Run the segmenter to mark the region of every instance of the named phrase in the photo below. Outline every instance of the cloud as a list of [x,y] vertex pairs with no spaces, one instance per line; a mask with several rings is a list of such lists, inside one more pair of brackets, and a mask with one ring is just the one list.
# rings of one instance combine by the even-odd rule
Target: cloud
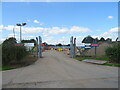
[[[43,35],[47,35],[45,36],[50,35],[54,35],[63,34],[78,33],[87,33],[92,31],[88,28],[76,26],[72,26],[71,28],[63,27],[65,28],[55,27],[48,28],[40,27],[22,27],[22,32],[23,34],[27,34],[40,33],[41,32],[45,34]],[[20,27],[11,25],[7,25],[9,26],[3,27],[2,26],[3,30],[13,30],[13,27],[16,32],[20,32]]]
[[8,27],[3,27],[3,29],[8,30],[14,30],[12,29],[16,26],[10,25],[6,26]]
[[113,16],[108,16],[108,19],[113,19]]
[[0,38],[0,44],[5,40],[7,39],[4,38]]
[[43,33],[44,38],[45,37],[47,37],[49,36],[45,33]]
[[39,21],[37,20],[32,21],[35,23],[39,23]]
[[4,25],[0,25],[0,32],[2,32],[3,26]]
[[118,34],[119,31],[120,33],[120,27],[114,27],[116,28],[111,28],[108,32],[104,32],[102,35],[106,37],[106,36],[110,36],[114,34]]
[[44,42],[46,42],[50,44],[55,44],[56,42],[54,38],[55,37],[45,37],[44,40],[45,38]]
[[112,33],[116,33],[120,32],[120,27],[114,27],[116,28],[111,28],[109,32]]
[[76,32],[81,33],[85,33],[90,32],[92,31],[88,28],[82,27],[74,26],[70,29],[70,33],[78,33]]
[[22,33],[25,34],[33,34],[42,32],[47,29],[40,27],[25,27],[23,28],[22,29]]
[[30,22],[30,20],[27,20],[27,22]]
[[[25,34],[31,34],[43,32],[45,29],[46,31],[46,28],[38,27],[22,27],[22,33]],[[12,31],[14,27],[15,32],[20,32],[20,27],[11,25],[9,25],[5,27],[2,27],[3,30],[8,30]],[[0,27],[1,29],[1,25]]]
[[9,25],[5,27],[2,27],[2,31],[6,30],[13,31],[13,28],[16,32],[20,32],[20,27],[19,26]]
[[38,21],[39,20],[35,20],[32,22],[39,24],[39,25],[43,25],[44,24]]
[[87,33],[92,31],[88,28],[76,26],[72,26],[71,28],[67,28],[63,27],[65,28],[56,27],[48,28],[48,34],[52,35],[65,34],[69,34],[73,33],[71,34],[76,33]]
[[53,35],[63,34],[68,33],[68,30],[65,28],[53,27],[52,28],[48,28],[48,34]]
[[44,36],[44,41],[50,44],[54,44],[54,45],[59,43],[64,44],[64,45],[69,44],[70,40],[70,38],[69,37],[65,37],[65,36],[58,38],[60,39],[56,38],[55,40],[55,37],[49,36],[45,37]]
[[[7,37],[14,37],[14,34],[12,33],[7,35],[9,36]],[[18,34],[15,34],[16,37]]]
[[3,25],[0,25],[0,29],[4,28],[3,27]]
[[70,43],[70,37],[66,37],[65,36],[61,37],[58,41],[58,43],[65,44],[63,45]]
[[[24,39],[30,38],[34,38],[34,35],[32,36],[28,36],[27,34],[38,34],[38,32],[41,36],[42,34],[46,42],[55,44],[59,43],[63,43],[64,40],[64,44],[68,44],[69,42],[70,37],[65,38],[67,37],[61,37],[61,38],[57,40],[52,37],[49,36],[54,35],[60,35],[60,34],[62,35],[78,33],[87,33],[92,31],[88,28],[76,26],[73,26],[69,28],[67,27],[61,27],[63,28],[59,27],[47,27],[49,28],[41,27],[22,27],[22,39],[26,38]],[[8,30],[13,31],[13,28],[15,28],[15,33],[19,34],[17,36],[16,34],[16,39],[19,40],[19,37],[20,27],[11,25],[10,25],[3,27],[2,25],[2,27],[5,33],[5,30]],[[15,36],[13,34],[9,34],[7,37]]]
[[112,38],[113,42],[118,36],[119,31],[120,33],[120,27],[114,27],[116,28],[112,28],[106,32],[103,33],[99,36],[106,38]]
[[82,36],[77,36],[75,37],[76,39],[76,44],[77,46],[81,46],[82,42],[82,40],[85,38]]
[[30,36],[22,36],[23,39],[27,39],[30,38],[28,39],[35,38],[35,36],[28,35]]
[[[22,41],[24,39],[28,39],[35,38],[35,36],[29,35],[30,36],[22,35]],[[20,36],[17,34],[15,34],[15,38],[19,41],[20,40]],[[7,38],[14,37],[14,34],[12,33],[10,34],[8,34]],[[4,39],[3,38],[3,40],[4,40]]]

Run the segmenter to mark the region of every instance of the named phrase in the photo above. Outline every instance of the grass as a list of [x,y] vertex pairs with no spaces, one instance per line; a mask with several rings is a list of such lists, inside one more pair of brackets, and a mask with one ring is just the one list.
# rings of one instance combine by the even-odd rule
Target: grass
[[[106,56],[100,57],[82,57],[78,56],[74,59],[76,59],[80,61],[87,59],[89,59],[100,60],[105,61],[109,61],[109,58],[105,57]],[[111,66],[120,67],[120,64],[110,63],[106,63],[102,65],[108,66]]]
[[15,69],[15,68],[8,66],[2,66],[4,67],[0,67],[0,71],[8,70]]
[[110,63],[106,63],[102,65],[111,66],[120,67],[120,64],[116,64]]

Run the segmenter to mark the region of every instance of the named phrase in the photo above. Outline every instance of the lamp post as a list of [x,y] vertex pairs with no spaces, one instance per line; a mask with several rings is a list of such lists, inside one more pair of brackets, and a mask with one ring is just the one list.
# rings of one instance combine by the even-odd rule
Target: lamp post
[[23,24],[17,24],[15,25],[20,26],[20,43],[22,39],[22,36],[21,27],[26,25],[26,23],[21,23]]

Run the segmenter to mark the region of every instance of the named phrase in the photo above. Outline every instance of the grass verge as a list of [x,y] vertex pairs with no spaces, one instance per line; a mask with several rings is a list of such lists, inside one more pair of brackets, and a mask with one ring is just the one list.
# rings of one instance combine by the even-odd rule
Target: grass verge
[[102,65],[111,66],[120,67],[120,64],[116,64],[110,63],[106,63]]
[[0,71],[8,70],[15,69],[13,67],[7,66],[2,66],[4,67],[0,67]]
[[106,57],[76,57],[77,60],[81,61],[86,59],[90,59],[99,60],[105,61],[109,61],[110,60]]
[[[106,57],[79,57],[81,56],[74,58],[80,61],[87,59],[102,60],[103,61],[108,61],[110,60]],[[111,66],[120,67],[120,64],[112,63],[106,63],[102,65],[108,66]]]

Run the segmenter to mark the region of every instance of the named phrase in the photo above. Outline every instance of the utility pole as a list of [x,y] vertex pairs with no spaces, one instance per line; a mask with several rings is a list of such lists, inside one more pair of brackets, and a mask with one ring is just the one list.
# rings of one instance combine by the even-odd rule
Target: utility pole
[[14,39],[15,37],[15,28],[13,28],[13,29]]
[[22,39],[22,37],[21,26],[20,27],[20,43]]

